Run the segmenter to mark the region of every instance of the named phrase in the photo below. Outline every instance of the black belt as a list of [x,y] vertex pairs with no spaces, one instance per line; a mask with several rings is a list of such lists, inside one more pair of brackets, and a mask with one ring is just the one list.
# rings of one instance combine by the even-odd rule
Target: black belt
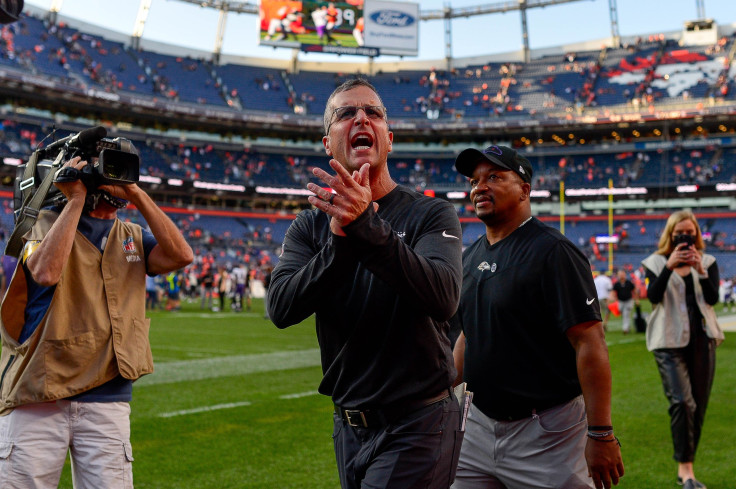
[[538,413],[569,401],[561,401],[558,400],[544,403],[538,403],[538,407],[530,408],[517,408],[506,410],[495,410],[481,409],[482,412],[491,418],[500,421],[515,421],[531,417]]
[[422,408],[444,400],[450,396],[449,390],[444,390],[439,394],[426,399],[410,401],[393,406],[377,409],[351,409],[339,406],[335,403],[334,407],[335,413],[348,423],[350,426],[368,428],[382,428],[408,414]]

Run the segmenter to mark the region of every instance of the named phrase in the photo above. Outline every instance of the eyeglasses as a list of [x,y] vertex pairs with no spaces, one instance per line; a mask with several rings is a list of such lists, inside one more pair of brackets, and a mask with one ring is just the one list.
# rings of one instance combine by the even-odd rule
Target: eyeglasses
[[362,109],[368,118],[372,120],[376,120],[385,119],[387,112],[384,106],[365,105],[363,106],[347,106],[337,107],[333,112],[329,123],[326,132],[328,134],[332,124],[336,122],[340,122],[352,119],[356,117],[358,113],[358,111]]

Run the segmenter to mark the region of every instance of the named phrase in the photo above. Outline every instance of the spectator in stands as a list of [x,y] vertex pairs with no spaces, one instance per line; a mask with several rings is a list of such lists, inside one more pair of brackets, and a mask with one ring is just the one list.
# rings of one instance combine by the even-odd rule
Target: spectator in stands
[[706,488],[695,477],[693,465],[700,437],[715,372],[715,348],[725,337],[718,323],[713,307],[718,301],[719,271],[715,257],[704,252],[705,245],[696,217],[689,211],[678,211],[669,216],[658,244],[658,250],[643,261],[648,285],[647,294],[654,308],[648,318],[646,337],[647,348],[654,353],[666,396],[669,402],[670,425],[674,448],[674,458],[678,465],[677,481],[687,489]]
[[460,153],[455,164],[457,171],[470,179],[470,199],[487,231],[463,253],[463,288],[456,317],[462,330],[455,347],[456,368],[474,394],[453,489],[496,488],[611,488],[625,472],[611,420],[611,370],[590,265],[578,248],[561,234],[531,216],[531,163],[511,148],[493,145],[482,151],[470,148]]
[[613,285],[611,296],[611,300],[617,300],[619,309],[622,319],[622,328],[623,334],[628,334],[630,330],[633,310],[635,303],[638,305],[639,301],[638,291],[634,285],[629,279],[625,270],[622,268],[617,271],[617,280]]
[[301,212],[287,231],[280,260],[273,272],[267,299],[268,314],[276,325],[283,328],[298,323],[315,313],[324,375],[319,390],[334,401],[335,450],[342,489],[381,487],[448,488],[454,476],[454,462],[460,444],[456,434],[460,424],[459,406],[449,388],[455,376],[447,321],[456,310],[461,278],[461,228],[453,205],[398,186],[389,174],[387,158],[392,148],[393,133],[389,131],[386,110],[374,87],[362,79],[353,79],[336,88],[329,98],[324,113],[325,134],[323,141],[334,175],[316,167],[313,173],[336,193],[310,182],[312,209]]
[[[103,185],[90,192],[78,177],[87,163],[77,156],[64,163],[55,184],[67,201],[64,205],[41,210],[31,230],[23,238],[24,245],[16,272],[1,306],[2,349],[0,359],[3,380],[0,413],[0,435],[4,444],[0,486],[9,487],[57,487],[69,451],[75,488],[132,488],[132,450],[130,444],[130,405],[133,381],[154,370],[148,335],[149,322],[145,316],[145,274],[163,274],[191,263],[193,252],[176,226],[138,185]],[[153,232],[146,232],[138,225],[121,221],[116,213],[129,202],[134,204]]]

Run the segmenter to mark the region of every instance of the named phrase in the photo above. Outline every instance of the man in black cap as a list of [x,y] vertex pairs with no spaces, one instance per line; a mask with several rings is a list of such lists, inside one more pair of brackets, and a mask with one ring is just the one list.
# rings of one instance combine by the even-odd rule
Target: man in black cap
[[533,172],[530,162],[511,148],[493,145],[481,151],[467,148],[454,162],[458,172],[470,178],[470,197],[477,215],[486,225],[486,233],[463,253],[463,284],[457,317],[463,331],[455,345],[455,360],[459,375],[475,393],[453,489],[505,488],[510,489],[611,487],[625,471],[611,421],[611,373],[594,283],[586,258],[566,237],[531,216],[530,196]]
[[0,0],[0,24],[8,24],[13,22],[19,19],[19,16],[23,9],[24,5],[24,0]]

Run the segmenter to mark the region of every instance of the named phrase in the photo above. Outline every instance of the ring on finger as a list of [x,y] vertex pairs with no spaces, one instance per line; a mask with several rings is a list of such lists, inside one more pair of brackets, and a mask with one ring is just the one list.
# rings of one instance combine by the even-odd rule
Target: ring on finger
[[335,192],[334,194],[333,192],[330,196],[329,200],[329,204],[332,205],[334,205],[334,203],[333,203],[336,196]]

